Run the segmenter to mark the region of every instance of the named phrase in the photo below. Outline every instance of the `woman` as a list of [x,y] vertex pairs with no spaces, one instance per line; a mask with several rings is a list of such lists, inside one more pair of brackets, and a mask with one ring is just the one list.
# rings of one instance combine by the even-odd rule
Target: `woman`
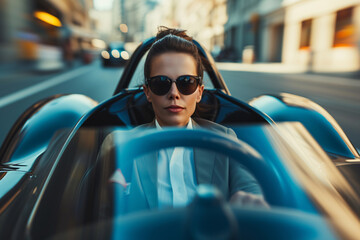
[[184,38],[188,38],[184,31],[172,29],[166,29],[159,32],[157,36],[157,40],[150,49],[145,62],[144,72],[145,78],[144,91],[149,102],[151,102],[156,117],[155,117],[160,126],[177,126],[179,127],[187,125],[195,110],[196,104],[200,102],[204,87],[202,83],[203,72],[202,68],[201,59],[196,46],[190,41]]
[[[199,149],[193,149],[177,147],[172,149],[161,150],[159,153],[136,160],[134,166],[135,171],[141,181],[132,185],[137,185],[136,189],[143,189],[144,194],[138,193],[133,195],[138,197],[135,203],[139,204],[139,195],[145,195],[147,202],[142,203],[144,207],[162,207],[183,206],[189,203],[195,194],[196,186],[203,183],[216,185],[224,195],[231,201],[260,205],[264,205],[263,198],[253,194],[261,194],[261,190],[254,178],[238,164],[234,161],[230,161],[227,157],[218,155]],[[202,83],[203,73],[201,59],[196,46],[188,35],[182,30],[173,29],[162,27],[157,35],[157,39],[150,49],[146,59],[144,68],[145,82],[143,86],[147,99],[152,105],[155,115],[154,121],[140,127],[155,127],[159,129],[166,127],[186,127],[191,129],[205,126],[214,131],[230,134],[236,137],[233,130],[203,119],[192,119],[196,106],[200,102],[204,88]]]

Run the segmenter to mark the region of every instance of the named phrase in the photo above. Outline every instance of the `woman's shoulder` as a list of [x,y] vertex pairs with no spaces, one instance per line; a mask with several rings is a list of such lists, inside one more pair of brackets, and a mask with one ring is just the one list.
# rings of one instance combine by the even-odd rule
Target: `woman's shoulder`
[[207,128],[211,130],[217,131],[225,133],[235,134],[233,130],[232,129],[219,124],[205,119],[199,118],[194,118],[193,121],[201,127]]

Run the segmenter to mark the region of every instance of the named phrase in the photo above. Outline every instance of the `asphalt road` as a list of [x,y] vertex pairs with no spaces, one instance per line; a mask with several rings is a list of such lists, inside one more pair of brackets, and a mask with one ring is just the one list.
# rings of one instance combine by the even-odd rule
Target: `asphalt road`
[[[359,122],[360,116],[360,80],[354,80],[316,75],[300,74],[285,74],[250,72],[227,70],[220,70],[233,96],[245,101],[265,93],[275,94],[281,92],[286,92],[304,96],[316,102],[325,108],[338,122],[355,146],[360,147],[360,126]],[[36,102],[54,94],[65,93],[73,93],[84,94],[99,102],[103,101],[111,96],[117,84],[123,70],[122,68],[103,68],[98,61],[93,63],[94,64],[82,66],[59,73],[47,74],[24,73],[20,72],[0,77],[0,142],[2,143],[7,133],[18,117],[29,107]],[[137,83],[141,83],[141,77],[137,74],[136,79]]]

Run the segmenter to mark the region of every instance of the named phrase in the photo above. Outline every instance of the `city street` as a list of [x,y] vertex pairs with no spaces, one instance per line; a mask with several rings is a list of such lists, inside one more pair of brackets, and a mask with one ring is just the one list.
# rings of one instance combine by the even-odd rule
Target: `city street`
[[[251,71],[241,71],[233,64],[219,63],[220,71],[228,86],[232,95],[233,96],[242,100],[247,101],[254,97],[267,93],[272,94],[282,92],[292,93],[309,98],[322,106],[335,118],[356,147],[360,148],[360,126],[359,122],[360,116],[360,81],[344,78],[323,76],[313,74],[254,72],[254,66]],[[0,91],[0,122],[1,126],[0,131],[0,142],[3,142],[5,136],[20,114],[37,101],[52,95],[62,93],[74,93],[83,94],[88,96],[99,102],[103,101],[111,96],[120,78],[123,68],[103,68],[98,60],[89,65],[82,65],[59,73],[45,74],[38,75],[33,73],[13,73],[13,75],[1,78],[2,87]],[[141,81],[141,77],[137,76],[139,84]]]
[[[0,239],[45,239],[52,238],[111,239],[124,237],[134,239],[242,238],[307,239],[358,239],[360,235],[360,177],[360,5],[360,0],[233,0],[229,1],[189,0],[3,0],[0,10],[0,148],[2,155],[0,162]],[[131,128],[152,120],[154,116],[148,118],[148,99],[155,111],[157,127],[179,127],[172,132],[121,131],[121,122]],[[198,115],[208,119],[212,116],[225,127],[199,121],[190,124],[189,117]],[[236,101],[246,107],[251,103],[259,119],[246,111],[232,111]],[[166,103],[166,99],[175,88],[175,81],[182,98],[181,102]],[[214,130],[213,134],[202,131],[183,132],[183,128],[196,128],[197,124]],[[221,136],[232,133],[235,129],[239,142],[229,142]],[[217,76],[221,82],[211,81],[207,72],[201,73],[202,68],[209,70],[210,76]],[[194,109],[205,85],[203,103]],[[142,87],[145,82],[151,92],[145,96]],[[224,91],[225,97],[212,95],[212,91]],[[258,127],[256,123],[267,116],[271,117]],[[316,138],[326,152],[318,148]],[[111,131],[118,126],[120,131]]]

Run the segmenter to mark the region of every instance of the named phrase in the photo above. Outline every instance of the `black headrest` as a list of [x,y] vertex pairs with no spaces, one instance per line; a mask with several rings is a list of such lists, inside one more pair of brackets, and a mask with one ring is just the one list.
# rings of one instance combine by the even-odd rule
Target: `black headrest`
[[[147,100],[143,91],[140,89],[126,91],[119,94],[108,101],[100,105],[96,111],[86,120],[83,126],[123,126],[132,127],[151,122],[154,118],[154,112],[151,105]],[[203,93],[202,100],[197,106],[196,110],[193,117],[206,119],[223,125],[247,123],[251,123],[266,122],[266,120],[252,109],[249,105],[229,96],[218,90],[209,90],[205,89]]]
[[[127,107],[130,120],[132,126],[136,126],[150,122],[154,119],[155,115],[151,103],[147,102],[146,96],[143,92],[139,92],[130,96],[127,102]],[[218,105],[218,101],[216,96],[206,91],[204,91],[201,102],[197,105],[196,110],[193,116],[203,118],[212,121],[214,121],[217,115]]]

